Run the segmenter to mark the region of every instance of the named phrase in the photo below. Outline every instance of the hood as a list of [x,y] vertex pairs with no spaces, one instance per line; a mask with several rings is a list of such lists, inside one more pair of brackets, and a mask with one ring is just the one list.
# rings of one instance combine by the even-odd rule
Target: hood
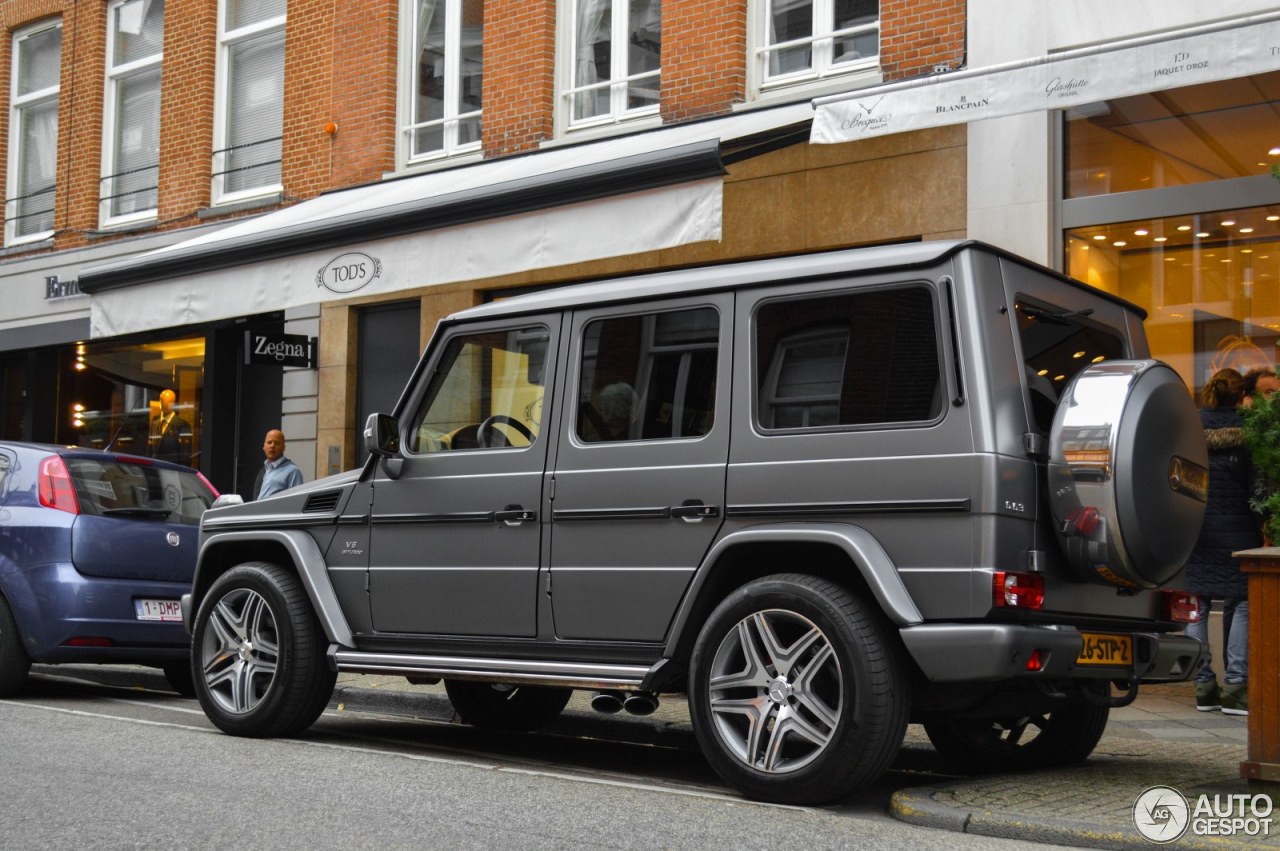
[[200,527],[236,524],[298,514],[335,515],[341,512],[354,485],[360,478],[361,470],[355,469],[302,484],[261,500],[209,509],[202,518]]

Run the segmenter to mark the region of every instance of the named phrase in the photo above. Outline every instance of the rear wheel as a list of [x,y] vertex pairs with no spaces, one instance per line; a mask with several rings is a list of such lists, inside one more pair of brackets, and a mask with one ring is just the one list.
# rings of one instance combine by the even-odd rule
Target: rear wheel
[[1109,716],[1109,706],[1078,700],[1039,714],[1017,717],[990,719],[937,719],[924,722],[925,731],[941,755],[956,767],[968,773],[986,773],[1035,769],[1081,762],[1091,754],[1104,732]]
[[446,680],[444,684],[448,696],[462,722],[481,728],[523,732],[539,729],[559,715],[567,704],[572,694],[572,689],[554,687],[504,684],[456,680]]
[[239,736],[264,737],[295,735],[310,726],[322,711],[331,697],[337,674],[330,669],[324,656],[325,638],[297,575],[270,563],[252,562],[237,566],[216,580],[200,604],[193,629],[193,662],[197,697],[211,721],[223,731]]
[[4,598],[0,596],[0,697],[8,697],[17,694],[25,682],[31,664],[31,660],[22,644],[11,609]]
[[908,707],[907,678],[900,654],[877,613],[839,585],[809,575],[780,575],[751,582],[723,601],[710,616],[697,639],[691,663],[689,698],[694,729],[705,756],[722,778],[749,796],[775,802],[813,805],[843,800],[879,777],[892,761],[904,736]]
[[192,697],[196,696],[192,666],[190,661],[164,663],[162,667],[166,680],[172,689],[183,697]]

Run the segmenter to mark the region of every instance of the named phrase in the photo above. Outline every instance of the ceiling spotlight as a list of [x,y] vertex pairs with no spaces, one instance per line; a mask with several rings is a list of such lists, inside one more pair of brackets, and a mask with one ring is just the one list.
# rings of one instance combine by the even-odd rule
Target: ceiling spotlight
[[1145,228],[1140,228],[1136,230],[1135,229],[1134,234],[1138,236],[1145,236],[1149,234],[1149,230]]
[[1162,243],[1166,242],[1169,238],[1162,236],[1153,238],[1153,242]]
[[1114,247],[1125,247],[1127,244],[1127,242],[1123,240],[1118,240],[1112,243]]

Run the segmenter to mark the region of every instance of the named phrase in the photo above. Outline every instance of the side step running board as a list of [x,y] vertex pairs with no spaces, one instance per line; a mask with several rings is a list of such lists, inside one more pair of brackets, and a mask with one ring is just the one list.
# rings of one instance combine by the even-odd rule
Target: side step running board
[[648,666],[568,663],[555,661],[465,657],[402,655],[336,649],[332,646],[328,654],[334,669],[339,672],[374,674],[414,675],[419,676],[557,686],[586,689],[630,687],[638,688],[654,669]]

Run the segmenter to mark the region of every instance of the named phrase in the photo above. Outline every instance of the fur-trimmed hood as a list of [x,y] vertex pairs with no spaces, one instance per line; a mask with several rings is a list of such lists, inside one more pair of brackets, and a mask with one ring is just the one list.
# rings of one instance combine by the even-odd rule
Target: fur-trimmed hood
[[1201,409],[1200,414],[1209,451],[1219,451],[1247,447],[1243,420],[1233,406],[1210,409]]

